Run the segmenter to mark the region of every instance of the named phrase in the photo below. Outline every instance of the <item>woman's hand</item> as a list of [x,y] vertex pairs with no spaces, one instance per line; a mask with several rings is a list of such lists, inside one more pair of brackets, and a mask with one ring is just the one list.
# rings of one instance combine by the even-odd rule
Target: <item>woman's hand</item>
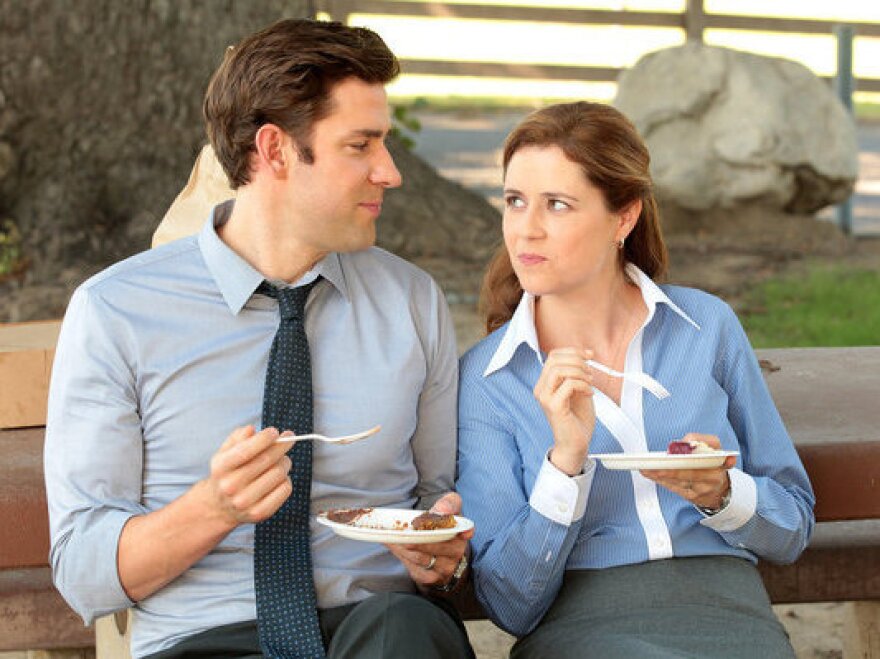
[[554,446],[550,454],[550,461],[562,471],[570,475],[576,475],[582,471],[595,425],[595,411],[593,401],[592,376],[585,360],[592,358],[592,352],[573,348],[562,348],[550,352],[533,393],[544,411],[554,435]]
[[[728,456],[721,467],[710,469],[650,470],[644,470],[639,473],[684,498],[697,506],[715,510],[720,508],[724,498],[730,490],[730,480],[727,470],[734,466],[736,462],[735,456]],[[694,433],[690,433],[684,437],[683,441],[698,440],[716,449],[721,449],[720,441],[716,436]]]

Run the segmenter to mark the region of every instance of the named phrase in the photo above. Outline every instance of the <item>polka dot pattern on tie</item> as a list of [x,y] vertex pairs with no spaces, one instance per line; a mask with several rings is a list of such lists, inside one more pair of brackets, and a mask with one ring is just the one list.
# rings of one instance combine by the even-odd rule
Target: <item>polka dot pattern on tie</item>
[[[292,460],[291,477],[294,492],[271,518],[257,524],[255,538],[254,571],[258,626],[263,653],[266,657],[289,659],[321,659],[325,655],[317,613],[317,603],[313,579],[309,526],[312,456],[312,441],[296,442],[288,454]],[[304,324],[306,299],[318,280],[304,286],[278,289],[264,282],[256,291],[278,299],[281,320],[270,351],[265,384],[262,421],[264,427],[275,427],[280,431],[290,430],[297,434],[311,433],[313,428],[311,361]]]

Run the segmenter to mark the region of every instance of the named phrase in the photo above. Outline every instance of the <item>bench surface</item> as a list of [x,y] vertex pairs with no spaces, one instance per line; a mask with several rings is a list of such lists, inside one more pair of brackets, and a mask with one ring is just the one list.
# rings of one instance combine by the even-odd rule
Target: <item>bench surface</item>
[[756,350],[759,359],[768,361],[772,368],[764,370],[766,380],[786,426],[798,446],[875,442],[880,441],[880,346],[853,348],[795,348]]

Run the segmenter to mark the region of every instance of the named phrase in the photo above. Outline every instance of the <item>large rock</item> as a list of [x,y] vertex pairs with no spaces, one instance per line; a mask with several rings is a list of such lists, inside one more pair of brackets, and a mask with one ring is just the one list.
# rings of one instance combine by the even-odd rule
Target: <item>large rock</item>
[[664,206],[699,212],[748,206],[805,215],[849,197],[858,173],[855,124],[828,85],[799,63],[694,43],[646,55],[620,77],[615,105],[632,119],[651,149],[653,174],[659,199]]

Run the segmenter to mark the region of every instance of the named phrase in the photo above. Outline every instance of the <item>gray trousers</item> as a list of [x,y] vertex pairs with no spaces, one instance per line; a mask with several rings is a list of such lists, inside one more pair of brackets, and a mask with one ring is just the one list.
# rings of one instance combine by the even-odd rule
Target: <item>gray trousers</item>
[[707,556],[671,559],[605,569],[567,571],[555,602],[536,628],[517,642],[510,653],[512,659],[796,659],[784,629],[775,616],[757,569],[749,562],[740,558]]
[[[474,659],[474,654],[459,616],[448,602],[407,593],[380,593],[356,604],[319,611],[319,620],[328,659],[411,659]],[[262,659],[256,621],[248,621],[224,626],[202,632],[184,640],[173,647],[150,655],[147,659]]]

